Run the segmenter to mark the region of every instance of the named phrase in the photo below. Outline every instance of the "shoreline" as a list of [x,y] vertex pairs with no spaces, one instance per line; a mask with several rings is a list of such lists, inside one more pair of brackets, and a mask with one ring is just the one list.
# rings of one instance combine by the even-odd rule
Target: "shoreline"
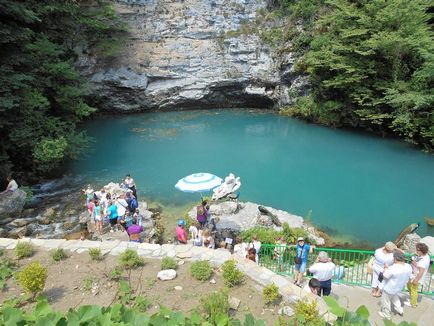
[[[79,190],[83,187],[83,177],[78,178],[74,183],[68,183],[72,180],[70,175],[65,178],[55,179],[45,183],[33,186],[33,189],[39,189],[35,194],[34,203],[26,207],[21,215],[18,219],[30,219],[39,224],[45,215],[47,221],[37,229],[30,234],[23,234],[23,236],[28,236],[47,239],[52,238],[63,238],[68,237],[72,230],[65,230],[64,234],[60,235],[51,233],[47,234],[38,233],[41,229],[48,228],[49,224],[56,224],[55,231],[60,232],[60,227],[66,225],[70,227],[77,223],[80,214],[86,211],[84,204],[84,199]],[[178,219],[186,214],[197,205],[197,201],[190,201],[183,204],[172,205],[139,193],[139,201],[147,203],[148,207],[152,210],[158,211],[160,220],[165,229],[163,239],[166,244],[168,240],[174,239],[170,229],[174,230]],[[313,228],[317,235],[324,239],[326,246],[332,248],[344,248],[374,250],[376,246],[364,241],[357,241],[353,240],[353,236],[344,234],[332,235],[323,230],[308,218],[298,216],[302,221],[305,226],[305,231],[309,228]],[[288,211],[281,211],[291,215]],[[66,190],[64,193],[60,190]],[[64,186],[64,182],[68,187]],[[277,211],[281,210],[273,208]]]

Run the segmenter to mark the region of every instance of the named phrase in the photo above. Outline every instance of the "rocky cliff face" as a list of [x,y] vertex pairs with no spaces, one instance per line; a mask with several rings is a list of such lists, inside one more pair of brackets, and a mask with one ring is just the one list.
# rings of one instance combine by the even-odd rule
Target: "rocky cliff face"
[[205,108],[220,107],[257,107],[268,108],[289,103],[291,91],[306,87],[303,78],[294,74],[292,55],[277,60],[269,46],[265,44],[256,33],[249,33],[249,28],[254,25],[258,26],[258,10],[265,7],[265,0],[141,0],[133,1],[116,1],[116,8],[130,27],[128,43],[119,56],[104,66],[98,66],[87,63],[87,72],[92,76],[94,104],[103,110],[116,111],[143,111],[149,109]]

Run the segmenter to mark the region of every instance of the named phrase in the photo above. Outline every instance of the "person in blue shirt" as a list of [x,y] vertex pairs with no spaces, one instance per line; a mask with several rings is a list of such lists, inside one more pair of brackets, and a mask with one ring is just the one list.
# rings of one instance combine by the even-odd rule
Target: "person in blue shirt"
[[299,237],[297,240],[297,244],[295,247],[296,251],[296,255],[294,259],[295,265],[295,277],[294,282],[297,286],[301,286],[302,280],[303,275],[306,270],[308,258],[308,255],[314,251],[315,245],[310,245],[305,243],[305,241],[303,237]]
[[114,202],[110,202],[109,206],[107,209],[107,214],[109,218],[110,224],[111,227],[110,232],[114,232],[114,226],[117,225],[118,220],[118,216],[117,207]]

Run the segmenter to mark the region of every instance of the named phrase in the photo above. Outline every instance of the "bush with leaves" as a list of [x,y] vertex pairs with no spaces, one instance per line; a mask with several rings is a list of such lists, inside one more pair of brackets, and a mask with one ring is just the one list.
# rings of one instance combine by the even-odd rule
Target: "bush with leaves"
[[170,257],[165,257],[162,259],[161,266],[161,270],[174,269],[178,268],[177,267],[177,265],[176,260]]
[[241,284],[243,281],[244,276],[242,272],[236,267],[236,261],[234,260],[227,260],[222,266],[223,275],[224,281],[226,286],[232,287]]
[[203,309],[206,320],[213,325],[219,325],[218,320],[226,316],[230,308],[229,304],[228,289],[222,289],[212,293],[208,295],[202,297],[200,301]]
[[11,277],[12,277],[14,272],[16,268],[16,263],[12,260],[6,257],[2,257],[0,261],[0,293],[2,289],[3,290],[7,280]]
[[56,249],[51,252],[51,257],[54,261],[58,262],[59,261],[64,260],[69,257],[68,256],[64,249],[60,248]]
[[139,267],[144,265],[144,260],[138,255],[137,251],[136,251],[132,249],[127,249],[122,253],[121,253],[118,260],[119,266],[125,269],[131,269]]
[[27,293],[32,295],[32,299],[34,299],[38,293],[44,289],[45,283],[48,275],[47,268],[42,266],[39,261],[30,264],[26,266],[23,270],[19,272],[17,278],[19,283]]
[[258,240],[262,243],[266,243],[271,244],[275,243],[277,238],[282,235],[282,233],[273,229],[262,227],[254,227],[247,230],[241,232],[241,236],[245,242],[251,242],[253,237],[251,236],[256,235]]
[[109,272],[108,279],[111,280],[118,281],[121,277],[123,273],[123,269],[119,267],[115,267]]
[[307,299],[303,299],[296,302],[294,311],[295,313],[295,317],[293,317],[294,322],[301,326],[303,325],[310,326],[326,326],[326,323],[319,313],[317,306],[317,300],[311,300],[310,303]]
[[190,267],[192,277],[196,279],[201,281],[205,281],[209,279],[212,275],[213,271],[208,261],[196,261],[191,264],[191,269]]
[[91,259],[91,260],[96,261],[101,261],[103,259],[103,255],[102,254],[101,249],[97,248],[89,248],[88,252]]
[[18,242],[15,248],[15,253],[17,258],[20,259],[32,256],[34,252],[34,248],[32,244],[27,242]]
[[273,283],[263,288],[263,298],[265,303],[268,304],[276,304],[281,298],[282,297],[279,292],[279,288]]
[[[46,299],[41,299],[31,311],[25,311],[12,305],[6,304],[0,307],[0,315],[4,324],[9,325],[67,325],[71,324],[78,325],[157,325],[165,326],[174,325],[208,325],[207,321],[195,311],[190,316],[186,316],[181,312],[175,312],[163,307],[157,312],[149,316],[146,315],[141,312],[148,305],[141,298],[139,301],[139,306],[135,305],[131,308],[118,303],[105,307],[94,305],[88,305],[70,309],[66,312],[57,312],[53,311]],[[253,326],[265,326],[265,322],[261,320],[256,320],[251,314],[247,314],[243,323],[237,319],[233,319],[226,313],[222,314],[218,314],[216,318],[216,324],[228,326],[236,325]]]

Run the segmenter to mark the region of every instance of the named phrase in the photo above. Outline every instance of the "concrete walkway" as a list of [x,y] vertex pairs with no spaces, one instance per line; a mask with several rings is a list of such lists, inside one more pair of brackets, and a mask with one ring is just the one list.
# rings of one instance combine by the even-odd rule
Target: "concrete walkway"
[[[332,284],[332,294],[337,300],[341,306],[346,308],[351,311],[355,311],[359,306],[364,305],[368,308],[370,315],[370,321],[372,325],[385,325],[378,313],[381,303],[381,298],[372,297],[370,288],[366,288],[341,284]],[[430,296],[420,295],[419,298],[419,304],[417,308],[412,308],[404,305],[404,316],[394,315],[391,320],[397,324],[401,322],[401,321],[414,322],[419,326],[429,326],[434,325],[434,301]],[[402,297],[402,301],[407,298],[407,293],[403,293]]]

